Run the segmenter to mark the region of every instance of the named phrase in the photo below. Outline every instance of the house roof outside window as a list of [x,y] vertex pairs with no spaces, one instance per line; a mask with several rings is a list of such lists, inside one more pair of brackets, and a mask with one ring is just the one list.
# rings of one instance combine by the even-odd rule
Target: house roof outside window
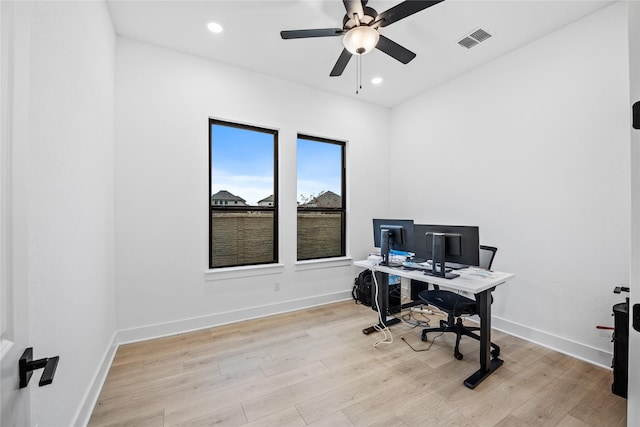
[[221,190],[211,196],[211,205],[238,206],[248,206],[245,199],[235,195],[225,190]]
[[316,196],[306,203],[300,205],[300,207],[309,207],[332,208],[341,208],[342,204],[341,196],[338,195],[331,191],[325,191]]
[[269,196],[259,201],[258,200],[258,205],[261,206],[274,206],[274,196],[273,194]]

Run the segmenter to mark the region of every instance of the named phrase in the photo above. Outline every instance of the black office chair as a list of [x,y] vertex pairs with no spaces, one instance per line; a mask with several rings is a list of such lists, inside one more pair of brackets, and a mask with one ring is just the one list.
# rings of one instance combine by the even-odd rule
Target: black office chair
[[[456,341],[454,351],[454,355],[459,361],[464,357],[459,351],[459,343],[462,335],[470,337],[480,341],[480,336],[473,332],[481,329],[478,327],[471,327],[463,325],[461,316],[466,315],[479,315],[476,301],[454,292],[439,289],[439,286],[433,285],[435,289],[422,291],[418,295],[421,300],[430,305],[434,306],[442,311],[447,313],[448,317],[447,320],[440,320],[440,326],[438,327],[423,329],[421,337],[422,341],[427,341],[427,334],[430,332],[452,332],[456,333]],[[480,255],[479,266],[488,270],[490,269],[497,250],[495,247],[480,245]],[[495,358],[499,356],[500,352],[500,348],[496,344],[491,343],[492,350],[491,355]]]

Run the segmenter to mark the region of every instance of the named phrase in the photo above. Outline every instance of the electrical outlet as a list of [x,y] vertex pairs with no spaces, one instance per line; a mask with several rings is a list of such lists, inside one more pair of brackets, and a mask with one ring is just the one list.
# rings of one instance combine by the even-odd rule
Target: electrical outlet
[[278,282],[275,282],[274,287],[274,292],[276,292],[280,291],[280,282],[276,281]]

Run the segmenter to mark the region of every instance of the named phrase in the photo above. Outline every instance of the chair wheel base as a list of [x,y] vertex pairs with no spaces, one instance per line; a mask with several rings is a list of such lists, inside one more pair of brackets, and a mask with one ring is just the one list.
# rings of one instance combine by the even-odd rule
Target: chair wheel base
[[427,335],[427,334],[424,330],[421,335],[421,339],[424,343],[425,342],[428,340]]
[[455,358],[458,360],[462,360],[463,358],[463,354],[462,354],[458,352],[459,353],[454,353]]

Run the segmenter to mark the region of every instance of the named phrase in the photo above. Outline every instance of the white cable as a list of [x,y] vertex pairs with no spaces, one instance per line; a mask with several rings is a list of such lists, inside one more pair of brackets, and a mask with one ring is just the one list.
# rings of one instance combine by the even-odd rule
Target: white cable
[[[379,324],[374,326],[375,330],[379,332],[383,333],[384,338],[374,343],[374,348],[381,344],[389,344],[393,343],[393,337],[388,327],[386,326],[386,313],[382,313],[378,302],[379,288],[375,272],[375,266],[371,266],[372,276],[374,281],[375,289],[375,302],[378,314]],[[385,325],[381,328],[379,325]],[[383,315],[385,318],[383,321]]]

